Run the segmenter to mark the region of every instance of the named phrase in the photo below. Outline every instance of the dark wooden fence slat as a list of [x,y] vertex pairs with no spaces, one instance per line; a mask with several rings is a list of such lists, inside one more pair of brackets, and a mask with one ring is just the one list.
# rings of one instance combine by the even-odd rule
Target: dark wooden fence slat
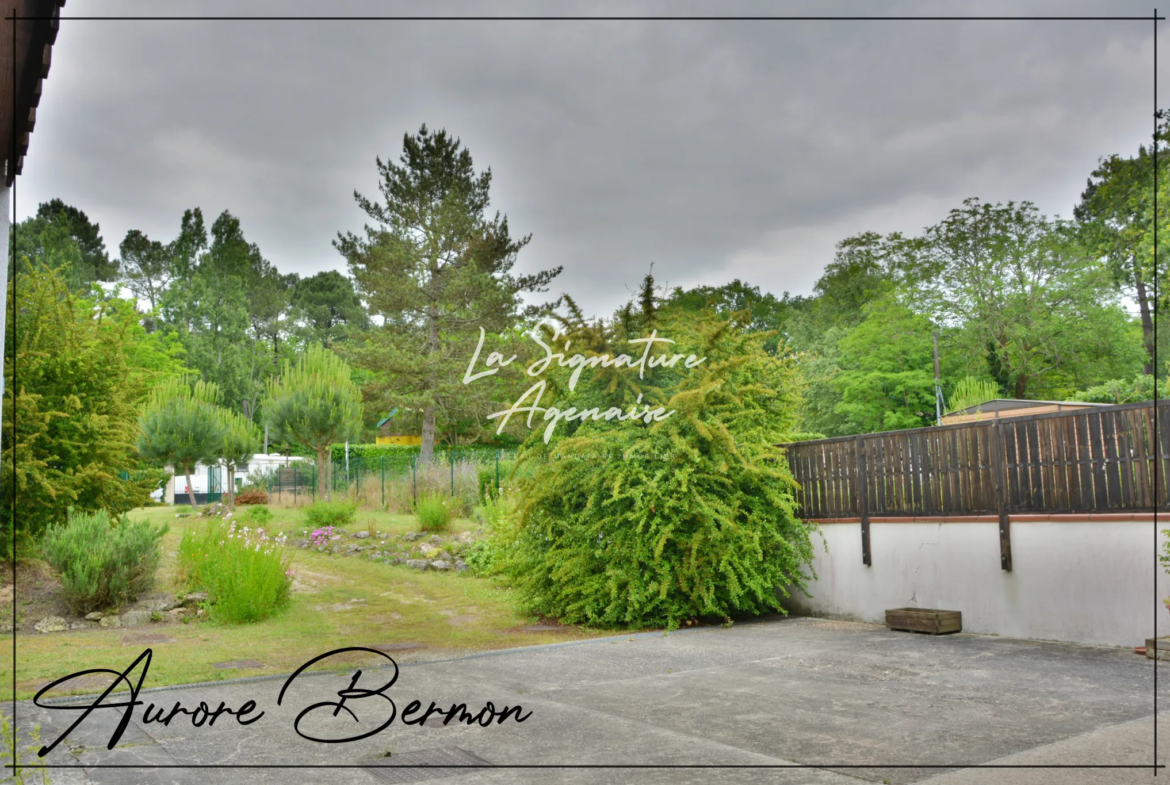
[[813,458],[820,476],[821,507],[823,516],[832,517],[832,512],[830,498],[831,478],[829,474],[829,467],[827,459],[827,445],[817,445]]
[[1044,454],[1044,477],[1046,485],[1046,497],[1048,509],[1062,509],[1058,500],[1062,497],[1061,466],[1059,455],[1061,440],[1055,429],[1056,422],[1051,421],[1041,421],[1043,433],[1042,442],[1042,450]]
[[972,473],[973,479],[973,489],[972,510],[987,510],[986,496],[984,485],[984,478],[986,462],[984,458],[984,438],[985,432],[983,428],[973,428],[967,431],[974,469]]
[[1121,498],[1121,493],[1118,470],[1118,454],[1116,440],[1115,418],[1113,412],[1104,412],[1100,414],[1102,430],[1103,459],[1105,463],[1105,470],[1108,508],[1114,509],[1120,506]]
[[925,513],[932,513],[937,511],[935,497],[935,485],[934,480],[936,469],[936,464],[930,432],[918,433],[920,445],[919,451],[922,463],[922,493],[923,497],[922,508]]
[[1086,416],[1087,424],[1094,492],[1093,509],[1100,510],[1107,508],[1108,502],[1102,438],[1102,427],[1100,414],[1092,413]]
[[1030,509],[1031,491],[1031,479],[1030,464],[1028,456],[1028,445],[1027,423],[1012,423],[1012,431],[1016,438],[1016,470],[1018,481],[1019,494],[1017,502],[1017,508],[1023,510]]
[[1076,507],[1075,494],[1075,468],[1072,463],[1075,452],[1074,434],[1070,427],[1074,418],[1062,418],[1055,421],[1057,424],[1056,437],[1059,441],[1060,479],[1062,493],[1060,501],[1064,509],[1072,509]]
[[1004,468],[1006,477],[1005,498],[1008,509],[1012,511],[1019,509],[1020,501],[1020,473],[1017,458],[1018,445],[1015,424],[1009,422],[1005,422],[1000,425],[1000,437],[1003,443],[1004,457]]
[[1166,488],[1166,460],[1170,459],[1170,406],[1163,406],[1158,408],[1158,412],[1155,416],[1155,424],[1157,431],[1155,442],[1158,447],[1157,457],[1158,475],[1155,480],[1159,480],[1156,487],[1158,491],[1158,507],[1163,507],[1168,499],[1168,488]]
[[1067,478],[1068,504],[1068,509],[1076,509],[1081,505],[1080,490],[1080,475],[1078,463],[1078,451],[1076,443],[1076,425],[1078,418],[1074,417],[1061,418],[1063,434],[1062,444],[1064,452],[1065,470]]
[[1074,418],[1077,437],[1078,465],[1080,478],[1081,500],[1080,504],[1083,509],[1090,510],[1096,507],[1096,494],[1094,486],[1094,476],[1092,464],[1092,456],[1091,441],[1089,437],[1089,420],[1087,415]]
[[1161,458],[1160,435],[1163,410],[1147,411],[1147,450],[1147,457],[1150,463],[1150,470],[1152,477],[1152,484],[1155,503],[1159,507],[1166,504],[1167,494],[1164,466]]
[[1132,427],[1128,412],[1115,412],[1115,427],[1119,474],[1121,486],[1120,507],[1129,508],[1134,506],[1134,491],[1133,482],[1131,436]]
[[1154,502],[1151,492],[1145,445],[1146,441],[1145,427],[1146,421],[1142,410],[1129,412],[1132,431],[1130,442],[1133,453],[1133,465],[1135,493],[1134,498],[1135,505],[1140,507],[1153,506]]
[[1043,509],[1043,486],[1041,476],[1038,423],[1034,421],[1026,423],[1025,430],[1027,434],[1028,444],[1027,458],[1029,479],[1028,510]]

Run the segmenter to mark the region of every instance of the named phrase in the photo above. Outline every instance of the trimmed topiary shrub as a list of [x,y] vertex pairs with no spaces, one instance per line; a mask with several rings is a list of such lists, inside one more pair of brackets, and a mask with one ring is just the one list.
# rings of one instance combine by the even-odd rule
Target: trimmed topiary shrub
[[67,524],[51,527],[45,534],[42,543],[42,551],[47,562],[59,572],[67,603],[75,613],[112,609],[132,600],[152,587],[161,554],[161,540],[168,530],[166,524],[156,528],[146,521],[130,522],[124,518],[112,523],[105,510],[92,513],[70,514]]

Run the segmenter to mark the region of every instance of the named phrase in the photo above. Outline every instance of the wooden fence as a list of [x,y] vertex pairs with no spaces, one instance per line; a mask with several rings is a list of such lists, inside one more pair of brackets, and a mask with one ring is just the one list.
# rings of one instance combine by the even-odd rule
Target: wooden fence
[[997,514],[1000,520],[1001,553],[1004,569],[1011,569],[1008,517],[1010,513],[1061,512],[1151,511],[1169,509],[1165,476],[1170,458],[1170,400],[1028,416],[786,444],[790,469],[800,486],[797,496],[802,517],[808,519],[859,518],[862,524],[863,558],[870,565],[869,516],[897,516]]

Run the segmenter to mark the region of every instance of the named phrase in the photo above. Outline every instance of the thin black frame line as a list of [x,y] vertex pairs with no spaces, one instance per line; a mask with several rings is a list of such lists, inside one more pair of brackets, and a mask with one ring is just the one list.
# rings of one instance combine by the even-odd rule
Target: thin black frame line
[[[828,22],[851,21],[1103,21],[1145,21],[1151,18],[1146,16],[774,16],[770,15],[728,16],[716,15],[692,16],[490,16],[469,16],[59,16],[61,21],[344,21],[619,21],[806,21]],[[15,18],[21,20],[51,18],[42,16],[23,16]]]
[[[58,19],[77,21],[1129,21],[1144,20],[1149,17],[1108,16],[1048,17],[786,17],[782,16],[598,17],[515,17],[511,16],[433,17],[413,16],[397,17],[99,17],[71,16]],[[882,764],[683,764],[665,765],[643,764],[531,764],[442,767],[451,768],[560,769],[927,769],[1153,769],[1155,778],[1163,765],[1157,764],[1157,656],[1154,660],[1154,761],[1153,765],[1077,765],[1061,764],[1039,765],[1005,764],[944,765]],[[371,765],[318,765],[272,764],[236,765],[214,764],[192,765],[172,764],[152,765],[17,764],[16,696],[17,658],[15,617],[16,613],[16,525],[16,490],[13,482],[12,508],[13,630],[13,681],[12,704],[13,734],[12,763],[1,767],[12,770],[42,768],[64,769],[83,768],[136,769],[369,769]],[[13,38],[12,59],[13,82],[12,143],[12,162],[15,170],[17,89],[16,64],[16,21],[53,19],[42,16],[14,16],[5,17],[12,21]],[[1154,256],[1155,272],[1153,288],[1157,304],[1157,122],[1155,118],[1154,159]],[[1155,7],[1152,19],[1154,23],[1154,104],[1157,112],[1157,22],[1166,18],[1158,16]],[[14,171],[11,189],[12,215],[16,216],[17,175]],[[11,247],[15,248],[16,221],[10,223]],[[427,765],[405,765],[396,768],[435,768]],[[1154,508],[1155,544],[1157,540],[1157,512]],[[1154,434],[1157,439],[1158,417],[1154,417]],[[1157,574],[1155,568],[1155,600],[1157,596]],[[15,288],[13,284],[13,314],[15,310]],[[15,384],[15,352],[12,369]],[[1158,352],[1155,345],[1154,360],[1156,365]],[[1155,547],[1155,567],[1159,563]],[[15,431],[15,409],[13,405],[13,422]],[[1155,639],[1157,611],[1155,602]]]
[[34,764],[4,765],[4,769],[179,769],[205,768],[210,769],[417,769],[531,769],[535,770],[556,769],[755,769],[775,770],[796,769],[943,769],[951,770],[980,769],[1067,769],[1144,770],[1166,768],[1165,764],[1158,765],[1132,764],[1107,765],[1103,764],[1078,765],[1070,764],[1027,764],[917,765],[822,764],[539,764],[404,764],[380,765],[372,759],[370,763],[333,765],[323,764],[298,765],[294,764],[210,764],[200,765],[166,764]]
[[[16,706],[17,682],[17,648],[16,644],[18,600],[17,596],[16,519],[16,453],[14,444],[11,513],[12,604],[12,740],[11,759],[14,765],[18,762],[18,734]],[[16,217],[17,169],[16,155],[18,148],[16,136],[17,124],[18,90],[16,45],[17,41],[17,21],[14,7],[11,25],[12,29],[12,53],[11,58],[12,80],[12,111],[10,135],[11,139],[9,162],[13,170],[11,191],[12,203],[11,218]],[[13,360],[12,364],[13,388],[16,384],[16,356],[15,346],[16,332],[16,287],[14,279],[12,283],[12,308],[8,310],[7,319],[13,326]],[[10,223],[13,279],[16,277],[16,223],[14,219]],[[12,391],[13,404],[10,408],[13,422],[13,438],[15,441],[17,431],[15,395]],[[0,396],[0,425],[2,425],[2,408],[3,396]],[[3,328],[6,339],[8,326],[5,322]],[[6,163],[4,178],[6,184],[8,175]],[[8,294],[5,290],[4,295],[7,300]],[[4,353],[8,352],[5,344]]]
[[[1158,414],[1158,310],[1158,9],[1154,8],[1154,15],[1154,358],[1154,441],[1154,445],[1157,453],[1160,457],[1162,453],[1161,443],[1158,439]],[[1155,470],[1154,477],[1154,766],[1154,777],[1158,776],[1157,766],[1158,760],[1158,548],[1158,474]],[[1158,463],[1163,460],[1158,456]]]

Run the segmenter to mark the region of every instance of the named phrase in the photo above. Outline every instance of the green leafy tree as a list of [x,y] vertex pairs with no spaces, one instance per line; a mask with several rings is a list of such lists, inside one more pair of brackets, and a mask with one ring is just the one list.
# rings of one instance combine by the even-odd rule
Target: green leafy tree
[[[16,225],[10,233],[9,278],[14,273],[14,261],[26,258],[35,266],[43,263],[53,269],[58,269],[73,292],[86,294],[94,282],[114,281],[117,276],[117,262],[109,260],[98,224],[92,223],[84,212],[57,198],[39,205],[36,215]],[[17,271],[24,271],[18,264]]]
[[119,268],[123,279],[137,298],[148,305],[151,312],[156,311],[161,302],[162,296],[173,276],[172,249],[160,242],[151,240],[139,230],[130,230],[119,247],[120,253]]
[[137,320],[127,321],[118,301],[98,301],[71,293],[61,271],[25,263],[25,270],[9,283],[9,296],[16,305],[8,314],[5,340],[3,450],[0,469],[4,498],[14,501],[0,508],[0,548],[6,553],[11,545],[14,525],[22,548],[51,524],[65,521],[70,506],[80,513],[104,510],[116,516],[146,503],[165,475],[161,472],[141,472],[135,447],[137,407],[156,377],[172,370],[168,362],[159,362],[155,368],[145,367],[148,356],[151,363],[160,358],[149,351],[136,352]]
[[184,213],[179,237],[168,246],[175,278],[161,299],[161,316],[165,328],[181,337],[190,364],[204,380],[216,384],[223,393],[225,405],[254,418],[266,377],[275,372],[283,350],[280,344],[295,276],[282,275],[244,236],[239,220],[225,210],[212,225],[209,238],[200,210],[196,209]]
[[148,460],[172,467],[186,478],[192,508],[197,509],[191,476],[196,463],[212,464],[221,456],[226,430],[218,404],[220,394],[216,385],[199,380],[193,383],[183,378],[171,378],[162,382],[152,390],[140,418],[139,453]]
[[284,360],[278,377],[270,377],[267,383],[267,396],[263,405],[265,421],[270,427],[273,440],[301,444],[315,451],[318,465],[318,499],[330,498],[332,483],[326,483],[330,465],[331,444],[356,439],[360,433],[362,422],[361,392],[351,379],[351,369],[339,356],[318,344],[312,344],[294,363]]
[[261,448],[261,438],[254,422],[249,418],[237,412],[219,409],[225,429],[222,445],[221,456],[228,473],[228,509],[234,509],[235,499],[235,474],[238,468],[247,465],[249,461]]
[[306,324],[309,342],[321,342],[327,349],[350,329],[363,330],[369,327],[369,318],[356,292],[352,281],[337,271],[330,270],[321,272],[297,282],[292,297],[292,304],[298,315]]
[[[1105,262],[1113,280],[1138,306],[1146,355],[1143,371],[1147,374],[1155,374],[1153,360],[1156,342],[1154,288],[1157,274],[1153,256],[1155,169],[1155,151],[1142,146],[1135,157],[1125,158],[1115,154],[1102,159],[1090,176],[1080,202],[1074,210],[1074,216],[1080,225],[1082,240],[1089,251]],[[1164,189],[1170,180],[1170,158],[1161,150],[1158,154],[1160,187]],[[1159,135],[1165,139],[1169,117],[1160,112]],[[1160,211],[1161,233],[1167,235],[1170,225],[1164,209]],[[1162,270],[1161,281],[1166,281]]]
[[686,290],[679,288],[674,289],[667,301],[669,305],[694,313],[707,309],[724,316],[743,311],[751,314],[750,330],[758,331],[771,331],[777,333],[764,348],[773,353],[779,350],[779,344],[792,312],[794,300],[786,293],[781,299],[769,292],[762,292],[759,288],[735,279],[729,284],[717,287],[701,286]]
[[1044,218],[1031,203],[987,204],[970,198],[942,222],[926,230],[920,250],[922,267],[937,273],[914,286],[914,300],[936,323],[950,329],[950,354],[973,359],[966,371],[974,376],[988,373],[1007,382],[1009,396],[1021,399],[1040,394],[1063,398],[1062,392],[1116,375],[1116,371],[1141,362],[1141,346],[1101,264],[1083,251],[1074,228],[1066,222]]
[[1155,377],[1142,373],[1130,379],[1114,379],[1077,392],[1067,400],[1073,401],[1092,402],[1110,404],[1121,404],[1153,400],[1155,396],[1156,388]]
[[935,394],[930,320],[887,296],[864,307],[865,319],[841,338],[839,345],[841,372],[834,378],[842,398],[835,408],[849,433],[864,433],[926,426],[932,424],[935,416]]
[[375,374],[367,390],[376,409],[387,411],[395,407],[422,411],[422,461],[432,459],[438,425],[487,411],[488,403],[461,381],[481,328],[489,334],[500,334],[513,327],[520,311],[520,293],[543,290],[561,268],[523,277],[510,274],[517,255],[530,238],[512,239],[506,218],[487,216],[491,170],[476,174],[469,151],[444,131],[430,132],[424,125],[415,136],[405,135],[400,165],[377,160],[382,203],[355,193],[357,204],[376,225],[365,227],[365,236],[340,235],[334,244],[346,258],[361,295],[385,324],[368,332],[361,347],[351,352],[358,364]]

